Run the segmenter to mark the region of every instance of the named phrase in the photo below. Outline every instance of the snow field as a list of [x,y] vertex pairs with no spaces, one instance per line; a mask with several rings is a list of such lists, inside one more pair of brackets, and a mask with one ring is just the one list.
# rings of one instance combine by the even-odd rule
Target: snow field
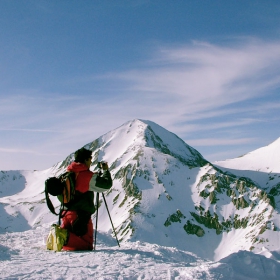
[[263,256],[244,251],[232,255],[218,262],[213,262],[202,259],[189,252],[172,247],[167,247],[138,241],[134,242],[122,242],[120,249],[116,244],[116,240],[109,235],[102,233],[98,233],[97,238],[97,250],[90,252],[55,252],[45,250],[45,239],[49,230],[49,225],[44,225],[35,229],[22,232],[16,232],[0,234],[0,279],[99,279],[106,280],[117,279],[121,280],[160,279],[174,279],[191,280],[195,279],[212,280],[222,279],[235,280],[253,279],[258,280],[264,279],[269,280],[279,279],[280,265],[276,261],[268,259]]

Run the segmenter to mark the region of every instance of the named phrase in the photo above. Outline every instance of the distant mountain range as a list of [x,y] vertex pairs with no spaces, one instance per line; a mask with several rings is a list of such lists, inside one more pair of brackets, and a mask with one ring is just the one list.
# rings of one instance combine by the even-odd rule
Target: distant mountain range
[[[210,163],[196,150],[172,133],[152,122],[137,119],[130,121],[84,146],[93,151],[93,161],[91,169],[95,171],[98,160],[108,161],[114,182],[113,188],[105,196],[119,238],[123,243],[127,240],[136,240],[184,249],[206,258],[218,260],[240,250],[249,250],[272,257],[280,248],[280,218],[279,214],[280,186],[280,165],[277,160],[280,149],[280,138],[267,147],[261,148],[239,158],[220,162]],[[46,226],[55,221],[56,217],[48,211],[44,196],[44,182],[46,178],[62,173],[73,158],[73,152],[65,159],[45,171],[0,171],[0,231],[21,231],[41,225]],[[104,203],[100,198],[98,226],[99,231],[112,232],[111,226]],[[59,202],[52,198],[57,207]]]

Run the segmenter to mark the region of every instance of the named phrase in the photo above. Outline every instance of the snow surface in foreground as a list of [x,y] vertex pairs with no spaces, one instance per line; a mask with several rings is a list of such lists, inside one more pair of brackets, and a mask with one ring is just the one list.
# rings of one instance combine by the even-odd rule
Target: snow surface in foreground
[[97,250],[90,252],[55,252],[45,250],[45,238],[49,230],[49,225],[45,225],[35,229],[22,232],[16,232],[0,234],[0,279],[121,279],[212,279],[232,279],[237,280],[262,279],[279,279],[280,271],[280,265],[277,261],[246,251],[241,251],[230,256],[218,262],[213,262],[201,259],[189,252],[179,250],[175,248],[162,246],[141,242],[126,242],[122,243],[120,248],[118,247],[115,239],[110,236],[103,233],[98,233],[97,238]]

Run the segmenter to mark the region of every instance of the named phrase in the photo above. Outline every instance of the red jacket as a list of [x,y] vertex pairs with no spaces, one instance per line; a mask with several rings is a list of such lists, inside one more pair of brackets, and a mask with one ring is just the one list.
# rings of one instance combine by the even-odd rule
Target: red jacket
[[65,216],[62,219],[62,223],[61,227],[69,230],[69,236],[68,240],[67,245],[63,246],[63,249],[72,251],[77,250],[93,250],[93,226],[91,218],[87,221],[87,232],[82,236],[78,236],[72,232],[73,224],[77,221],[78,217],[78,211],[83,210],[90,213],[94,212],[93,196],[93,192],[89,190],[90,181],[94,173],[90,171],[88,167],[85,164],[73,162],[67,167],[67,171],[76,173],[76,177],[75,190],[83,194],[79,196],[79,200],[69,209],[71,210],[64,213]]
[[67,167],[67,171],[75,172],[77,176],[76,181],[75,189],[80,192],[83,193],[87,192],[89,189],[89,183],[94,173],[91,171],[89,169],[86,165],[82,163],[73,162]]
[[94,173],[91,171],[89,169],[86,165],[82,163],[73,162],[67,167],[67,171],[73,172],[77,174],[75,185],[75,189],[77,196],[75,196],[75,200],[72,205],[67,209],[76,211],[81,210],[88,212],[92,214],[95,212],[94,201],[94,192],[89,190],[90,186],[90,181]]

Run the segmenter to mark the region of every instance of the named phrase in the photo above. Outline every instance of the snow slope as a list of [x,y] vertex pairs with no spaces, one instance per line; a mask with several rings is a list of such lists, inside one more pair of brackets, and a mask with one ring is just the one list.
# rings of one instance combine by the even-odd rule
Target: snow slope
[[272,143],[266,146],[253,151],[240,157],[223,161],[219,161],[215,162],[216,165],[232,169],[241,170],[247,170],[263,172],[267,172],[280,173],[280,137]]
[[[212,164],[206,161],[198,152],[172,133],[150,121],[133,120],[89,143],[84,146],[93,151],[92,171],[96,169],[96,163],[101,160],[108,161],[114,182],[113,188],[105,196],[121,245],[119,249],[112,233],[112,228],[102,198],[99,211],[97,243],[97,252],[62,252],[58,254],[44,250],[44,244],[50,225],[56,221],[56,217],[49,212],[46,206],[43,192],[45,179],[56,174],[60,174],[73,159],[73,154],[49,169],[41,171],[0,171],[0,279],[192,279],[278,279],[279,271],[279,234],[280,222],[278,210],[279,193],[275,185],[280,180],[270,172],[270,178],[258,175],[265,172],[232,169]],[[250,178],[251,172],[262,178],[264,185]],[[59,201],[53,200],[57,206]]]
[[261,187],[266,193],[274,197],[275,203],[275,208],[280,210],[280,197],[279,199],[280,188],[280,137],[272,143],[266,146],[253,151],[241,157],[227,160],[214,162],[213,164],[225,172],[231,172],[237,176],[241,176],[248,177]]

